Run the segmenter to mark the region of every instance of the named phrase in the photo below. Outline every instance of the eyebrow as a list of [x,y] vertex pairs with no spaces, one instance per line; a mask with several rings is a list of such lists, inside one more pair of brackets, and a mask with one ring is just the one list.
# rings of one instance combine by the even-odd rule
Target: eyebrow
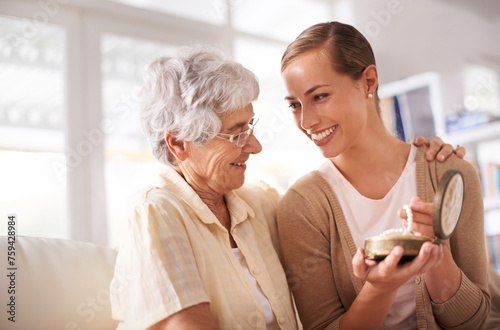
[[255,114],[253,114],[252,117],[249,122],[245,121],[239,122],[234,125],[227,130],[230,131],[231,131],[237,128],[243,127],[244,126],[248,124],[252,121],[253,118],[254,120]]
[[[330,86],[326,84],[322,84],[320,85],[316,85],[312,87],[305,92],[305,95],[308,95],[315,91],[317,89],[321,87]],[[286,96],[285,99],[286,100],[292,100],[296,98],[290,96]]]

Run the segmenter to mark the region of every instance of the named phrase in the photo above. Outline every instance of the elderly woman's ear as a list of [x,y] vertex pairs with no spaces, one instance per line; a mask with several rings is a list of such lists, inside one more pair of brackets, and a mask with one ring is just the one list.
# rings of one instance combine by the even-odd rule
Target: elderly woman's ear
[[184,141],[178,140],[171,134],[167,132],[165,132],[165,140],[169,150],[172,155],[179,161],[184,161],[187,157],[187,152],[186,150]]

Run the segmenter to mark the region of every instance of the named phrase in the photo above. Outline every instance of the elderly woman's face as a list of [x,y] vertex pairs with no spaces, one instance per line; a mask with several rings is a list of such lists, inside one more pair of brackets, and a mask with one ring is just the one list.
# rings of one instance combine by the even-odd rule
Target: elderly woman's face
[[[258,154],[263,148],[253,134],[246,145],[242,147],[238,147],[233,143],[223,139],[215,138],[199,148],[189,143],[188,152],[188,156],[183,165],[185,171],[189,171],[189,173],[183,173],[190,176],[191,185],[196,185],[197,190],[207,190],[221,194],[224,194],[243,185],[246,166],[245,162],[249,159],[250,154]],[[229,134],[237,134],[248,129],[253,116],[253,106],[250,104],[244,108],[236,112],[227,114],[225,117],[221,118],[222,124],[222,128],[220,133]]]

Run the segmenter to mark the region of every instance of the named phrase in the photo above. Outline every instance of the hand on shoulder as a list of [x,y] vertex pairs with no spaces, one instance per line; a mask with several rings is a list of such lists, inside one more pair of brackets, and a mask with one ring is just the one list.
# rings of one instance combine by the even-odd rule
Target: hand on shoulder
[[463,159],[466,153],[465,147],[459,146],[455,148],[450,144],[446,143],[436,136],[430,139],[426,139],[420,135],[409,142],[417,146],[426,146],[429,148],[426,154],[426,159],[429,161],[436,159],[440,162],[444,162],[451,154],[455,153],[459,158]]

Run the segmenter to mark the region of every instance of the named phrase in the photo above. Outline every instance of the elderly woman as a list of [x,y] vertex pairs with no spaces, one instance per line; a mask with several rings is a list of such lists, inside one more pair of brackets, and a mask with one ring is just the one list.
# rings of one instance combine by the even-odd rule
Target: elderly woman
[[224,60],[217,52],[200,47],[188,48],[176,58],[159,58],[150,65],[145,81],[141,118],[143,129],[151,142],[154,156],[167,165],[158,186],[145,191],[128,223],[128,228],[122,240],[111,290],[113,318],[120,320],[119,329],[195,329],[201,326],[205,329],[276,329],[283,328],[294,330],[297,326],[285,275],[278,257],[278,245],[275,220],[279,194],[267,186],[243,186],[247,160],[251,155],[259,153],[262,147],[252,132],[257,120],[254,116],[252,104],[259,94],[257,78],[240,64]]
[[[252,104],[259,94],[258,82],[252,73],[239,64],[225,60],[214,50],[196,46],[186,49],[176,58],[160,58],[152,63],[145,78],[141,116],[143,128],[152,145],[154,154],[159,161],[167,165],[158,185],[145,191],[128,221],[118,256],[111,292],[113,318],[120,320],[119,329],[257,329],[297,329],[297,324],[284,271],[280,263],[276,224],[276,212],[279,196],[275,190],[263,185],[243,185],[246,162],[252,154],[260,153],[262,147],[253,134],[255,120]],[[442,146],[442,141],[433,138],[429,154],[432,158]],[[438,157],[447,157],[452,151],[451,146],[445,145]]]

